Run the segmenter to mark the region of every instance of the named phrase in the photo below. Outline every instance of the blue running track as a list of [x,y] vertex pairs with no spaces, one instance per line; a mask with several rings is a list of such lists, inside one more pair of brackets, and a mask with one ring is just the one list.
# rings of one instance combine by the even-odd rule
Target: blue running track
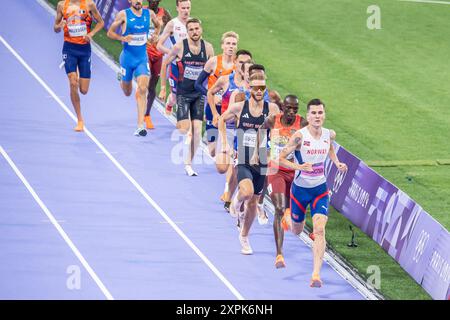
[[[134,96],[128,98],[123,95],[113,70],[96,55],[92,54],[93,76],[88,96],[81,96],[82,109],[87,129],[85,133],[74,133],[75,122],[64,109],[64,104],[73,114],[65,72],[57,66],[61,63],[62,35],[53,33],[53,16],[35,1],[7,1],[3,7],[7,13],[0,21],[0,206],[0,299],[253,299],[363,299],[362,295],[325,263],[322,270],[323,288],[309,288],[312,265],[312,250],[291,234],[286,235],[284,247],[287,268],[278,270],[274,268],[275,246],[271,225],[261,226],[255,221],[250,238],[254,253],[251,257],[242,255],[234,220],[223,209],[219,197],[223,190],[224,177],[219,175],[212,164],[197,164],[198,177],[186,177],[182,164],[175,164],[170,158],[180,143],[172,124],[154,108],[152,115],[156,128],[145,137],[134,137],[136,110]],[[79,287],[70,287],[74,269],[79,271]],[[206,156],[198,155],[198,161],[207,160]]]

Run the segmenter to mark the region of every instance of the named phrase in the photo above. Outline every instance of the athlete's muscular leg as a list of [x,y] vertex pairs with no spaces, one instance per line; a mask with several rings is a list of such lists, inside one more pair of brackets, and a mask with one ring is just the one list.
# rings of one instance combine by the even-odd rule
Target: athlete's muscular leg
[[325,233],[325,228],[328,218],[326,215],[320,214],[315,214],[313,217],[313,230],[315,238],[313,244],[313,254],[314,260],[313,275],[319,275],[323,261],[323,258],[326,246]]
[[294,221],[292,221],[292,231],[295,235],[299,236],[303,231],[305,225],[305,221],[307,220],[303,220],[301,223],[298,223]]
[[191,164],[197,150],[199,146],[201,141],[202,121],[198,120],[193,120],[192,123],[192,127],[191,125],[192,130],[191,147],[189,151],[190,151],[187,158],[185,162],[185,164]]
[[[227,191],[224,196],[224,202],[230,202],[231,200],[231,198],[237,186],[237,179],[234,173],[234,167],[231,165],[229,165],[226,174],[226,181],[227,187],[228,185]],[[230,160],[231,162],[231,157]]]
[[90,79],[88,78],[79,78],[79,92],[84,95],[86,95],[88,92],[90,83]]
[[163,58],[164,57],[154,58],[149,55],[148,57],[148,61],[150,66],[150,74],[151,74],[148,87],[147,102],[147,106],[145,116],[149,116],[154,101],[156,97],[156,87],[160,77],[161,66]]
[[179,131],[181,134],[186,135],[190,130],[191,123],[190,119],[184,119],[186,120],[181,120],[177,122],[176,127]]
[[253,183],[252,180],[248,179],[244,179],[240,181],[239,185],[239,189],[237,197],[237,201],[241,202],[249,200],[253,197],[254,193]]
[[209,154],[212,156],[210,157],[215,157],[216,151],[216,141],[212,141],[214,142],[208,142],[208,145],[207,143]]
[[137,101],[138,115],[138,119],[137,121],[138,127],[143,127],[144,119],[144,115],[146,110],[147,104],[147,96],[149,80],[149,76],[145,75],[142,75],[137,77],[137,96],[136,94]]
[[[238,186],[237,174],[236,169],[233,165],[230,165],[231,171],[231,177],[229,182],[229,189],[230,199],[232,199],[231,198],[235,192]],[[232,160],[230,157],[230,161],[232,161]]]
[[249,232],[250,229],[256,216],[256,209],[259,196],[260,195],[252,195],[248,201],[247,202],[247,203],[244,222],[242,228],[241,235],[245,237],[248,236]]
[[156,96],[156,87],[159,80],[159,75],[153,75],[152,73],[152,75],[149,82],[147,98],[147,106],[145,114],[147,116],[149,115],[154,101]]
[[284,210],[285,210],[288,199],[287,199],[285,194],[281,193],[272,193],[271,196],[272,203],[274,204],[275,212],[273,227],[276,245],[277,255],[282,254],[282,249],[284,237],[284,231],[281,225],[281,220],[284,214]]
[[82,115],[81,114],[80,97],[78,92],[80,84],[80,83],[77,72],[72,72],[67,74],[68,76],[70,88],[70,95],[71,101],[75,111],[78,121],[83,121]]
[[130,96],[132,93],[132,81],[122,81],[121,80],[120,85],[126,97]]
[[[220,129],[217,135],[217,147],[215,159],[216,161],[216,167],[217,171],[221,174],[223,174],[227,172],[231,166],[232,161],[230,153],[231,153],[230,148],[231,146],[227,146],[229,147],[228,151],[223,153],[224,149],[223,145],[227,138],[226,136],[226,132],[222,132]],[[228,172],[227,174],[227,179],[228,177]],[[224,129],[224,127],[221,128]]]

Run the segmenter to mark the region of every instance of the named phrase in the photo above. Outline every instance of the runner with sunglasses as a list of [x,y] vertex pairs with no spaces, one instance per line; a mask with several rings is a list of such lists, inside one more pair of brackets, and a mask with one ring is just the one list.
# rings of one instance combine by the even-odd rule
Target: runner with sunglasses
[[[239,236],[242,254],[248,255],[253,253],[248,237],[251,226],[256,215],[256,207],[258,198],[263,188],[267,167],[267,146],[265,140],[258,146],[256,143],[258,131],[261,126],[269,115],[278,114],[280,110],[276,104],[267,102],[263,100],[264,94],[266,90],[266,83],[265,76],[260,74],[254,74],[250,79],[251,97],[244,101],[230,105],[225,113],[219,117],[219,129],[222,135],[226,135],[224,123],[236,117],[238,119],[236,132],[237,134],[237,170],[238,186],[239,190],[233,198],[230,209],[230,213],[235,216],[239,216],[241,222]],[[251,164],[250,161],[254,153],[256,147],[259,149],[259,160],[257,164]],[[229,150],[228,142],[225,138],[222,142],[223,146],[223,150]]]

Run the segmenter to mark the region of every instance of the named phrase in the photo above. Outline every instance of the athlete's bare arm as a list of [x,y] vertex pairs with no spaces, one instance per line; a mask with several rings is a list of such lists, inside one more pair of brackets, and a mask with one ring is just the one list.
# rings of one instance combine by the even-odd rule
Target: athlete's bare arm
[[64,19],[63,14],[64,1],[59,1],[57,5],[57,11],[54,24],[54,31],[57,33],[61,32],[61,31],[65,24],[66,23]]
[[287,157],[293,152],[300,149],[302,142],[302,135],[299,129],[298,131],[291,136],[288,143],[285,148],[281,152],[279,158],[279,162],[281,166],[295,170],[308,171],[312,171],[312,163],[297,164],[288,160]]
[[270,102],[269,105],[269,115],[274,115],[272,116],[279,114],[280,112],[280,110],[277,104]]
[[217,111],[215,98],[215,94],[216,94],[222,90],[225,90],[228,86],[229,81],[229,77],[228,75],[226,76],[221,76],[212,87],[208,90],[207,95],[207,100],[212,112],[213,116],[213,120],[212,124],[217,127],[218,118],[219,114]]
[[123,36],[116,33],[115,30],[120,26],[121,26],[123,31],[125,24],[126,26],[126,14],[124,10],[121,10],[116,16],[114,21],[111,25],[107,33],[108,37],[114,40],[118,40],[124,42],[130,42],[132,39],[132,35]]
[[169,54],[170,53],[170,49],[165,47],[164,44],[167,39],[171,36],[173,28],[173,24],[174,24],[173,20],[172,20],[168,22],[164,28],[163,32],[159,38],[157,45],[157,49],[161,52],[165,54]]
[[336,137],[336,135],[335,131],[330,129],[330,139],[333,141],[335,141]]
[[243,102],[239,102],[232,104],[230,104],[226,112],[223,115],[219,118],[225,122],[230,120],[236,117],[239,118],[245,103],[245,101],[241,101]]
[[209,59],[206,63],[204,67],[204,71],[208,72],[206,73],[211,73],[216,69],[217,63],[217,56],[214,56],[210,58]]
[[208,42],[205,41],[205,45],[206,53],[209,60],[210,58],[214,57],[214,49],[212,45]]
[[164,9],[164,14],[162,18],[162,28],[163,30],[165,26],[166,26],[168,22],[172,20],[172,18],[170,12],[166,9],[165,11]]
[[155,13],[152,10],[148,9],[150,10],[151,20],[153,23],[155,27],[155,30],[149,39],[149,42],[152,44],[157,44],[161,28],[161,24]]
[[275,114],[272,114],[267,117],[264,122],[260,128],[261,129],[273,129],[273,128],[275,124]]
[[237,95],[241,92],[238,90],[234,90],[236,91],[233,91],[230,97],[229,101],[229,105],[231,105],[237,102],[236,99]]
[[165,101],[166,95],[166,80],[167,66],[178,57],[180,58],[182,53],[184,49],[183,42],[181,41],[175,44],[175,45],[170,51],[167,57],[163,60],[161,68],[161,73],[160,78],[161,80],[160,93],[158,97],[163,101]]
[[85,40],[90,42],[97,32],[98,33],[104,26],[104,22],[95,4],[92,0],[88,0],[88,10],[95,20],[97,22],[95,27],[91,31],[91,32],[87,34],[84,38],[85,38]]
[[335,164],[339,171],[343,171],[342,172],[347,170],[347,166],[346,164],[339,161],[335,152],[335,150],[332,142],[335,141],[336,135],[335,131],[334,130],[330,130],[330,140],[331,138],[330,145],[329,156],[331,161]]
[[[226,137],[226,129],[225,122],[237,117],[238,118],[239,118],[245,103],[245,101],[241,101],[243,102],[235,103],[230,105],[225,113],[219,116],[218,127],[218,128],[221,133],[223,137]],[[223,144],[222,150],[228,150],[228,139],[222,139],[222,146]]]

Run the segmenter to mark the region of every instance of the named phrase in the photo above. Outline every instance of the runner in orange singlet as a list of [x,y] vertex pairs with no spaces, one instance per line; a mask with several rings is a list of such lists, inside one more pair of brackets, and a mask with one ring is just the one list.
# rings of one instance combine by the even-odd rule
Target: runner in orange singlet
[[[195,85],[196,90],[200,92],[205,96],[207,96],[207,91],[212,88],[218,79],[222,76],[231,74],[235,68],[234,60],[237,48],[239,38],[238,34],[232,31],[223,33],[221,41],[222,54],[215,56],[208,60],[208,61],[204,67],[203,71],[198,78]],[[218,128],[212,124],[214,116],[220,115],[222,96],[223,92],[218,92],[215,98],[216,108],[213,112],[208,102],[205,107],[206,131],[209,151],[211,156],[215,157],[215,149],[218,132]],[[207,78],[207,88],[204,84]]]
[[[95,3],[91,0],[66,0],[58,2],[56,16],[54,24],[54,31],[58,33],[64,30],[64,43],[62,52],[65,69],[69,80],[71,101],[77,116],[77,125],[74,130],[79,132],[84,130],[84,121],[81,114],[80,97],[78,91],[84,95],[88,93],[91,75],[91,49],[90,42],[95,34],[104,27],[104,22],[96,7]],[[92,17],[97,21],[95,28],[91,31]]]

